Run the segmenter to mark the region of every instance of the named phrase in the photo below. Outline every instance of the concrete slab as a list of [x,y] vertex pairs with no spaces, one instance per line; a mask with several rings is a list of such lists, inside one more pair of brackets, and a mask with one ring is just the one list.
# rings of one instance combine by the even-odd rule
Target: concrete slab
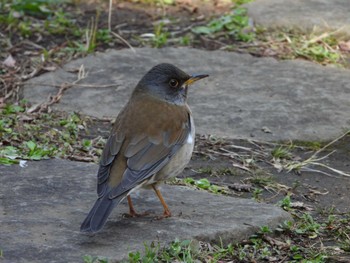
[[350,37],[350,4],[348,0],[268,0],[256,0],[245,5],[248,9],[248,15],[253,19],[256,24],[269,28],[297,28],[306,31],[316,30],[319,31],[339,30],[339,32]]
[[[76,111],[99,117],[106,116],[115,117],[128,99],[131,92],[138,81],[151,67],[161,62],[169,62],[175,64],[190,73],[209,73],[210,77],[195,84],[189,92],[189,103],[192,109],[198,133],[209,134],[233,138],[251,138],[265,140],[325,140],[332,139],[342,133],[350,124],[350,75],[348,70],[324,67],[304,61],[280,61],[270,58],[258,58],[245,54],[230,53],[222,51],[207,51],[185,48],[167,48],[161,49],[141,48],[136,50],[136,55],[127,49],[96,54],[69,63],[55,72],[44,74],[29,81],[23,89],[23,97],[34,103],[44,102],[50,94],[57,94],[58,88],[49,85],[75,81],[77,74],[68,71],[84,65],[88,77],[79,83],[91,86],[78,86],[67,89],[60,102],[53,107],[65,111]],[[111,87],[100,87],[109,84],[115,84]]]
[[0,248],[3,252],[2,262],[46,262],[82,262],[83,255],[102,256],[108,258],[113,262],[120,260],[127,256],[129,251],[139,250],[143,251],[143,242],[159,241],[163,245],[175,239],[191,239],[207,241],[217,241],[221,238],[225,243],[238,241],[249,236],[261,226],[267,225],[273,228],[285,220],[290,219],[290,215],[279,208],[271,205],[257,203],[251,200],[221,196],[178,186],[163,186],[164,196],[172,211],[174,216],[168,219],[160,220],[154,220],[154,216],[162,213],[162,207],[152,191],[146,190],[133,197],[136,209],[140,211],[151,211],[150,216],[141,218],[122,218],[122,213],[127,212],[127,204],[123,203],[112,214],[103,230],[95,235],[87,235],[79,232],[80,224],[93,203],[96,196],[95,189],[95,174],[98,165],[68,161],[56,159],[37,162],[29,162],[28,166],[24,168],[17,166],[0,166],[0,183],[1,187],[0,202]]

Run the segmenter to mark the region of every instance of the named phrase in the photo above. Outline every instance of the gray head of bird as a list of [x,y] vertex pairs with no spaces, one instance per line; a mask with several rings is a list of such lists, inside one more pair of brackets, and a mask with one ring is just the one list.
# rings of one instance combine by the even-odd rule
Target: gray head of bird
[[188,87],[195,82],[208,76],[207,74],[191,75],[188,74],[171,64],[166,63],[162,63],[155,66],[149,71],[145,75],[139,82],[136,87],[133,95],[145,94],[167,102],[179,105],[186,104]]

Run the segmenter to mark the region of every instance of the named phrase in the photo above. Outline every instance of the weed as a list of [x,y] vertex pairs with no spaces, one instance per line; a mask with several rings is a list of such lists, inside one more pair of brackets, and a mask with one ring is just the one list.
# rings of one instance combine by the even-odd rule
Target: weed
[[179,44],[183,46],[189,46],[191,44],[192,40],[191,36],[189,35],[184,35],[186,36],[182,36],[179,41]]
[[291,148],[292,147],[287,147],[281,146],[274,148],[271,152],[271,156],[272,154],[273,158],[280,159],[291,159],[292,155],[291,150],[290,152]]
[[192,244],[191,240],[187,240],[179,241],[177,238],[175,241],[170,244],[170,246],[162,250],[160,254],[160,259],[163,261],[169,262],[173,262],[175,260],[174,259],[180,262],[194,262],[196,256],[198,252],[196,248],[197,247]]
[[305,148],[316,151],[322,148],[323,144],[322,142],[316,141],[301,141],[295,140],[297,141],[293,141],[293,144],[296,146],[304,147]]
[[169,35],[169,33],[168,32],[164,30],[164,24],[162,23],[160,23],[154,27],[154,35],[152,39],[152,46],[156,48],[159,48],[163,46],[167,43]]
[[255,0],[233,0],[233,2],[237,5],[235,6],[239,6],[253,1]]
[[200,189],[206,190],[213,193],[218,194],[227,194],[228,190],[227,191],[227,187],[215,185],[216,184],[211,184],[208,179],[204,178],[203,179],[195,180],[192,178],[189,177],[181,180],[180,179],[180,183],[184,183],[186,185],[192,185]]
[[291,202],[290,195],[286,195],[288,196],[285,196],[282,200],[278,202],[279,206],[280,206],[285,210],[287,211],[291,209]]
[[259,234],[263,234],[261,235],[266,234],[272,233],[272,230],[267,226],[261,226],[260,229]]
[[201,34],[213,36],[219,32],[225,32],[227,35],[232,37],[236,40],[246,42],[252,41],[255,37],[255,33],[250,29],[249,23],[249,19],[247,15],[247,10],[243,8],[236,8],[230,14],[224,15],[218,18],[211,21],[205,26],[199,26],[192,29],[192,32],[196,34]]
[[96,40],[106,44],[110,43],[113,39],[108,29],[98,29],[96,33]]
[[10,165],[11,164],[18,164],[20,159],[37,160],[49,158],[55,156],[65,158],[73,156],[85,156],[89,156],[91,161],[97,160],[101,153],[104,143],[101,138],[87,139],[81,137],[83,133],[87,133],[87,119],[75,113],[67,115],[45,114],[37,116],[30,116],[25,111],[26,109],[24,104],[15,104],[13,105],[6,105],[1,114],[0,123],[0,134],[1,138],[0,151],[0,164]]
[[143,255],[138,251],[129,253],[128,258],[130,263],[136,263],[140,262],[145,263],[150,263],[158,261],[156,260],[160,246],[159,244],[155,245],[156,244],[152,243],[149,245],[146,243],[144,243],[144,251]]
[[[201,242],[194,242],[190,240],[185,240],[181,241],[177,239],[166,247],[161,248],[153,243],[146,245],[143,252],[138,251],[129,253],[129,262],[223,262],[282,262],[289,258],[288,262],[315,262],[319,263],[326,262],[332,252],[326,248],[323,244],[319,247],[316,237],[325,234],[325,230],[330,231],[321,224],[317,222],[310,214],[306,213],[296,217],[295,222],[291,221],[285,221],[276,231],[280,233],[277,235],[267,226],[262,226],[259,231],[243,242],[237,243],[231,243],[224,247],[222,242],[213,245]],[[346,217],[341,220],[335,217],[330,219],[331,224],[341,226],[343,231],[345,230],[349,231],[348,225],[350,217]],[[348,234],[343,234],[348,237],[340,242],[340,248],[345,250],[349,249],[350,240]],[[314,244],[311,240],[315,240]]]
[[[309,60],[322,64],[338,64],[342,59],[342,55],[338,48],[339,42],[336,36],[337,31],[331,32],[327,32],[320,34],[313,32],[307,34],[294,30],[289,31],[279,31],[275,32],[261,33],[258,38],[264,42],[266,41],[271,49],[276,51],[279,57],[283,59],[303,58]],[[266,34],[268,37],[265,38]]]
[[260,201],[261,199],[261,197],[263,190],[258,188],[255,188],[253,192],[253,199],[257,201]]
[[86,255],[84,256],[83,257],[83,262],[86,263],[108,263],[108,260],[106,258],[94,257],[90,255]]

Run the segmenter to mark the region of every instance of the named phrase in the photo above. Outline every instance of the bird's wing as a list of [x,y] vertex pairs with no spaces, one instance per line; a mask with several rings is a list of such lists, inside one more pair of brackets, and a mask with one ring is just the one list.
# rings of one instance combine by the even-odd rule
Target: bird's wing
[[[153,124],[147,123],[142,128],[142,124],[137,124],[124,134],[117,130],[109,138],[107,142],[101,158],[100,167],[98,174],[98,193],[100,197],[106,194],[112,199],[124,194],[136,186],[162,169],[169,161],[172,157],[186,141],[191,132],[191,122],[189,110],[177,107],[167,110],[162,107],[163,113],[156,112],[158,117]],[[174,119],[169,123],[169,114],[170,110]],[[153,115],[152,111],[148,110],[143,113]],[[153,105],[155,112],[157,107]],[[129,133],[134,133],[131,137]],[[139,114],[143,111],[138,111]]]

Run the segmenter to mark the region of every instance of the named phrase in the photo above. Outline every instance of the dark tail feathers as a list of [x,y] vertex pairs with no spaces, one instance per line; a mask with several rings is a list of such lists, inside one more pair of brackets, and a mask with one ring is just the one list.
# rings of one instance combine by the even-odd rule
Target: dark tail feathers
[[117,206],[123,198],[125,196],[121,196],[114,199],[110,199],[107,194],[102,197],[98,199],[84,221],[83,222],[80,228],[81,233],[82,232],[95,232],[99,231],[103,227],[106,222],[108,217],[116,204]]

